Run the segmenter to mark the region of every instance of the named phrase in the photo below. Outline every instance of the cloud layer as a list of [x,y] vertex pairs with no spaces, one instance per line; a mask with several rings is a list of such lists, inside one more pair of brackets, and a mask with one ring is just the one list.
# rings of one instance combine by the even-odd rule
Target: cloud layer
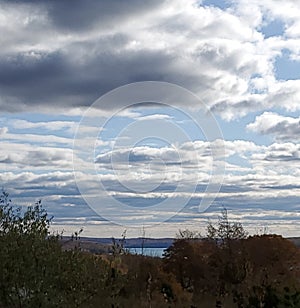
[[[100,230],[110,236],[121,229],[108,223],[87,207],[78,190],[73,173],[73,157],[83,171],[77,175],[87,185],[90,195],[97,195],[100,180],[111,196],[133,207],[119,214],[130,223],[142,219],[152,221],[158,212],[150,206],[165,199],[191,196],[191,187],[196,186],[188,203],[179,213],[169,208],[169,217],[176,216],[159,228],[153,227],[154,235],[173,235],[183,225],[187,227],[204,226],[203,221],[213,217],[225,205],[233,218],[241,219],[251,230],[268,224],[286,234],[295,235],[299,229],[300,185],[300,149],[299,145],[300,127],[300,2],[289,0],[282,2],[278,0],[240,0],[220,1],[220,7],[210,4],[210,0],[118,1],[74,0],[13,1],[3,0],[0,5],[0,157],[0,182],[18,202],[26,206],[42,196],[47,207],[56,218],[55,225],[68,230],[79,225],[86,225],[90,235],[97,235]],[[96,120],[82,129],[86,137],[81,144],[85,147],[92,142],[95,146],[93,175],[85,170],[85,157],[77,157],[73,150],[73,138],[84,111],[100,96],[115,88],[129,83],[149,80],[171,82],[192,90],[217,118],[224,133],[225,154],[213,162],[211,155],[211,145],[189,121],[176,113],[151,111],[151,106],[143,106],[141,110],[131,109],[123,110],[113,117],[111,123],[101,130]],[[188,140],[181,140],[176,130],[167,142],[156,143],[152,140],[118,148],[130,127],[130,123],[147,123],[148,130],[141,131],[141,135],[159,131],[159,121],[183,126],[187,130]],[[223,185],[211,208],[205,213],[198,213],[198,206],[209,180],[212,162],[217,164],[224,160],[226,169]],[[108,102],[95,110],[94,117],[104,117],[121,108],[125,102],[120,99]],[[172,104],[195,113],[200,106],[177,96]],[[214,149],[220,154],[220,140],[213,140]],[[104,210],[114,211],[109,203]],[[96,141],[89,136],[99,136]]]
[[[66,1],[26,1],[2,1],[0,25],[3,35],[0,40],[2,48],[0,54],[0,109],[12,112],[33,110],[38,107],[42,112],[54,112],[58,108],[65,111],[88,106],[101,95],[118,86],[137,81],[154,80],[173,82],[186,87],[199,95],[212,110],[229,119],[245,115],[250,112],[278,106],[282,106],[288,110],[299,110],[299,80],[276,80],[274,63],[276,58],[281,56],[283,50],[289,49],[291,59],[298,60],[300,53],[296,14],[300,6],[293,1],[287,1],[284,5],[284,9],[273,1],[267,1],[263,4],[252,0],[250,11],[248,1],[232,2],[231,7],[224,11],[212,6],[202,6],[196,1],[152,1],[145,4],[135,0],[124,2],[90,1],[77,0],[71,5]],[[274,20],[279,19],[284,25],[283,35],[265,38],[261,28]],[[110,109],[116,106],[105,106]]]

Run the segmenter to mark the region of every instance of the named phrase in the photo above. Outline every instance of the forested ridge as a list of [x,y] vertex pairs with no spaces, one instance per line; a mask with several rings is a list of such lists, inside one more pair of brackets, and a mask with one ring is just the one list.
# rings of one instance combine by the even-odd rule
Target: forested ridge
[[122,307],[237,307],[241,308],[260,307],[300,307],[300,250],[295,244],[279,235],[267,234],[249,236],[240,223],[229,221],[226,209],[221,214],[217,224],[208,223],[206,238],[201,237],[198,233],[187,230],[179,231],[173,243],[165,252],[163,258],[151,257],[143,255],[131,255],[124,247],[125,236],[120,240],[113,240],[108,252],[100,254],[86,252],[80,245],[79,232],[74,232],[71,248],[63,247],[61,234],[50,233],[51,219],[43,208],[40,201],[24,210],[11,204],[7,193],[1,192],[0,201],[0,307]]

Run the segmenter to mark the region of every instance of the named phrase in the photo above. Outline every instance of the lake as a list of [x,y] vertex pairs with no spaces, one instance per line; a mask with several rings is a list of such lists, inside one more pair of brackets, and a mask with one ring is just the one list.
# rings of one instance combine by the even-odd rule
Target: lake
[[136,247],[138,248],[128,248],[129,252],[132,254],[141,254],[149,256],[158,257],[162,257],[163,253],[166,248],[154,248],[156,247],[150,248],[146,247],[142,249],[141,247]]

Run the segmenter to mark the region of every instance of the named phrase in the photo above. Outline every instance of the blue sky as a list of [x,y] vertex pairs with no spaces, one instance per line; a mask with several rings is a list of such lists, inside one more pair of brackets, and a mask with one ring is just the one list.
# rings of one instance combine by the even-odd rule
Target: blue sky
[[[294,1],[223,0],[107,1],[39,1],[2,1],[0,7],[1,48],[0,53],[0,183],[18,205],[28,206],[40,198],[50,214],[54,216],[53,228],[70,233],[83,227],[85,236],[119,236],[126,227],[129,236],[140,236],[144,225],[149,236],[173,236],[178,229],[196,229],[204,233],[207,221],[215,219],[224,205],[232,219],[240,220],[252,234],[267,227],[271,232],[300,237],[300,144],[300,26],[299,21],[300,5]],[[176,84],[184,93],[155,88],[144,95],[168,102],[169,106],[156,104],[143,104],[127,106],[125,91],[111,99],[107,93],[126,84],[148,81]],[[199,203],[208,196],[205,192],[210,181],[220,188],[205,211],[199,211]],[[215,138],[207,138],[216,124],[208,121],[208,113],[215,118],[222,133]],[[190,91],[197,96],[196,100],[190,98],[186,91]],[[74,143],[78,146],[77,151],[72,150]],[[107,94],[102,102],[97,99]]]

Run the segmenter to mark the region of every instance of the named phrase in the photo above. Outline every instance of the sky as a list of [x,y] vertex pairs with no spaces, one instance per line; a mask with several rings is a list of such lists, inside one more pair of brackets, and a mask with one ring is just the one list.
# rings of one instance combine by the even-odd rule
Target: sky
[[229,219],[241,222],[251,234],[264,232],[279,233],[285,236],[300,236],[300,21],[300,2],[292,0],[215,0],[115,1],[77,0],[8,1],[0,0],[0,184],[9,194],[14,203],[26,207],[41,199],[44,206],[53,218],[52,228],[69,234],[83,228],[83,236],[107,237],[120,236],[126,228],[128,237],[144,235],[153,237],[174,236],[179,229],[200,230],[203,235],[208,221],[215,221],[223,208],[227,208]]

